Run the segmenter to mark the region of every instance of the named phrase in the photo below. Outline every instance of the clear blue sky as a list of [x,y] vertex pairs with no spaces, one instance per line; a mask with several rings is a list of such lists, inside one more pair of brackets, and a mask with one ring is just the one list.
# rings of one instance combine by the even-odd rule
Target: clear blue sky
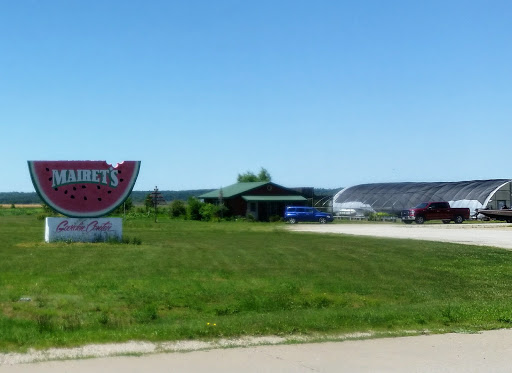
[[284,0],[146,1],[0,0],[0,156],[2,163],[0,191],[33,191],[26,160],[106,160],[115,164],[126,159],[143,161],[135,190],[176,190],[223,187],[234,183],[238,174],[266,167],[276,183],[289,187],[304,186],[331,188],[371,182],[404,181],[449,181],[512,177],[510,161],[512,142],[512,1],[458,1],[398,1],[320,1]]

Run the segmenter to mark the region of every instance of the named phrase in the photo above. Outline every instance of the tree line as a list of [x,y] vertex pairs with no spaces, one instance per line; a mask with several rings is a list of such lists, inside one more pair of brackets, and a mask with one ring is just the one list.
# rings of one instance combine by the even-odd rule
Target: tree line
[[[41,204],[42,202],[40,198],[36,192],[0,192],[0,204]],[[194,190],[170,191],[160,191],[162,198],[168,202],[176,200],[187,201],[192,197],[198,197],[198,196],[212,191],[212,189],[198,189]],[[273,179],[270,174],[265,168],[261,167],[260,171],[257,174],[252,171],[248,171],[237,175],[237,182],[269,182]],[[129,197],[132,203],[136,205],[146,204],[146,200],[151,191],[132,191]],[[314,188],[315,197],[334,195],[341,188],[333,189]]]
[[[36,192],[0,192],[0,204],[41,204],[42,202],[40,198]],[[211,189],[201,189],[197,190],[169,191],[160,191],[166,201],[179,200],[187,201],[189,197],[195,197],[213,190]],[[134,204],[144,204],[146,197],[152,191],[132,191],[129,197]]]
[[[42,202],[36,192],[0,192],[0,204],[41,204]],[[201,189],[199,190],[169,191],[160,191],[163,197],[167,202],[178,200],[186,201],[191,197],[196,197],[211,191],[213,189]],[[132,191],[130,197],[133,203],[137,205],[145,204],[146,196],[152,192],[149,191]],[[315,197],[334,195],[341,188],[332,189],[314,188]]]

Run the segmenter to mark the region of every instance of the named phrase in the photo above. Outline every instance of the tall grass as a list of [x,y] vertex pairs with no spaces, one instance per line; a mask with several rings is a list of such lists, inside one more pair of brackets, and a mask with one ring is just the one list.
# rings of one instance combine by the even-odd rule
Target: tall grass
[[498,249],[433,242],[285,232],[281,224],[247,223],[207,223],[191,221],[136,219],[125,222],[124,230],[127,235],[140,238],[141,244],[44,244],[43,239],[43,223],[32,216],[2,216],[0,223],[0,349],[6,351],[31,347],[68,346],[94,342],[106,342],[142,339],[155,341],[211,338],[246,335],[335,333],[374,330],[378,331],[487,329],[509,326],[512,321],[512,252]]

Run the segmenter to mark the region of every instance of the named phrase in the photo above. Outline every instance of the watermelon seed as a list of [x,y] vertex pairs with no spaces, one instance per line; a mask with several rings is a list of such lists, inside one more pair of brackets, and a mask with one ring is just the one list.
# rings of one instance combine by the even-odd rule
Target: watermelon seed
[[103,199],[99,198],[98,197],[98,201],[101,201]]
[[74,199],[76,197],[73,195],[71,195],[71,199]]
[[86,189],[86,186],[84,185],[82,185],[82,189]]
[[52,177],[51,177],[47,180],[52,181]]
[[97,187],[98,190],[101,189],[99,185]]
[[121,174],[123,172],[120,170],[118,170],[118,173]]
[[76,187],[73,187],[73,190],[76,191]]
[[87,197],[85,195],[83,199],[86,200],[87,200]]
[[64,194],[67,194],[68,192],[69,191],[65,190]]
[[47,173],[49,170],[49,168],[46,168]]
[[120,179],[120,182],[123,182],[124,180],[125,179]]
[[58,188],[54,188],[55,191],[58,191]]

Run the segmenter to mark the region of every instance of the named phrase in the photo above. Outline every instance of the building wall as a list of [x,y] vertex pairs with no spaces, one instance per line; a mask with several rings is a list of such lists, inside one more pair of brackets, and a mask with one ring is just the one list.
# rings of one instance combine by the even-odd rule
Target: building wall
[[[241,194],[230,198],[224,197],[223,202],[229,211],[231,216],[245,216],[250,213],[258,220],[262,219],[267,220],[272,215],[280,215],[284,212],[285,202],[248,202],[243,199]],[[297,195],[301,195],[299,192],[273,184],[266,184],[259,187],[243,193],[243,195],[258,196],[274,196]],[[206,198],[203,200],[207,203],[218,204],[220,199],[216,198]],[[253,204],[254,210],[249,212],[249,204]]]

